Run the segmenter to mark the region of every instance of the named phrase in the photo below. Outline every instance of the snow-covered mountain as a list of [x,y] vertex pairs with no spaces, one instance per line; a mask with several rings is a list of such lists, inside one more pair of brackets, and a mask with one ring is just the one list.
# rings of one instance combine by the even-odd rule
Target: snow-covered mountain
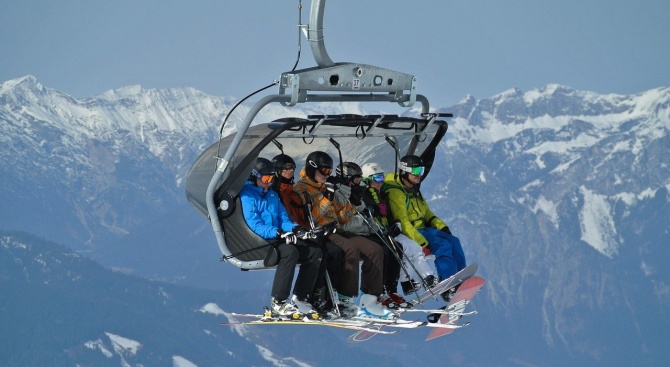
[[647,364],[658,364],[662,359],[650,352],[670,340],[667,309],[670,304],[670,272],[664,263],[670,256],[670,88],[661,88],[630,96],[606,95],[577,91],[557,84],[525,93],[515,89],[479,102],[470,96],[447,111],[456,113],[443,149],[437,175],[431,176],[433,205],[463,240],[471,258],[479,261],[489,282],[487,301],[506,318],[511,329],[530,322],[540,322],[535,331],[519,338],[531,343],[533,338],[542,338],[548,346],[566,349],[569,354],[587,355],[604,364],[636,365],[635,359],[647,355]]
[[[224,299],[227,307],[240,309],[261,301],[257,291],[229,292],[199,290],[151,281],[109,270],[90,260],[62,246],[22,233],[0,231],[0,319],[3,326],[0,332],[0,366],[160,366],[187,367],[202,366],[317,366],[322,359],[337,359],[337,348],[346,348],[346,341],[334,337],[328,329],[315,336],[324,340],[324,344],[296,354],[301,341],[290,341],[288,329],[274,333],[259,327],[246,327],[241,325],[219,326],[220,322],[236,321],[216,303]],[[363,352],[358,355],[362,363],[371,364],[381,359],[374,354]],[[390,356],[380,361],[392,363]]]
[[[633,364],[660,365],[670,357],[664,346],[670,338],[667,309],[670,304],[670,272],[663,262],[670,257],[670,167],[670,88],[660,88],[633,95],[600,95],[553,84],[533,91],[510,90],[488,99],[466,98],[457,105],[439,111],[455,113],[445,140],[439,147],[436,163],[422,189],[436,211],[462,239],[469,261],[480,263],[481,274],[489,281],[477,300],[480,311],[471,329],[460,332],[444,343],[458,343],[459,348],[435,354],[436,360],[477,365],[629,365]],[[208,223],[186,204],[181,179],[199,152],[216,139],[219,126],[234,100],[208,96],[192,89],[150,90],[131,86],[82,101],[42,86],[31,76],[0,84],[0,175],[2,182],[0,228],[27,231],[89,252],[102,263],[146,276],[208,287],[222,277],[240,274],[215,261],[219,254]],[[414,335],[398,339],[377,337],[369,344],[381,354],[406,346],[424,356],[437,344],[416,344]],[[315,106],[290,111],[292,116],[316,113],[365,113],[359,105]],[[283,117],[287,112],[281,107],[267,107],[261,120]],[[242,105],[225,131],[231,131],[248,107]],[[245,274],[245,285],[250,278],[267,283],[268,275]],[[411,356],[397,356],[399,363],[411,364]]]

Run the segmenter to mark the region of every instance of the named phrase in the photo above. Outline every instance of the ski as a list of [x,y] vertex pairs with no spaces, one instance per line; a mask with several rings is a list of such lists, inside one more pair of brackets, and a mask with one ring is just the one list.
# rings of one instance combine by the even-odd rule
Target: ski
[[387,330],[380,330],[374,327],[370,328],[365,326],[365,324],[355,324],[329,321],[304,319],[300,320],[293,320],[275,319],[271,319],[243,321],[223,322],[219,324],[223,326],[244,325],[296,325],[301,326],[310,325],[334,327],[366,332],[384,334],[388,335],[397,334],[400,330],[385,331]]
[[[378,332],[366,331],[361,330],[355,333],[348,337],[347,341],[350,342],[363,342],[368,340],[378,334]],[[370,329],[374,329],[378,331],[380,331],[383,326],[384,325],[381,325],[377,326],[370,326]]]
[[468,316],[476,314],[478,313],[475,310],[466,312],[462,311],[458,312],[454,310],[451,310],[445,307],[446,308],[434,309],[408,309],[404,311],[400,312],[401,313],[407,312],[408,313],[423,313],[434,314],[447,315]]
[[449,278],[441,281],[436,286],[426,290],[415,298],[409,301],[411,303],[415,305],[422,304],[429,299],[438,297],[442,293],[456,286],[474,275],[478,268],[478,263],[472,263]]
[[[434,325],[459,325],[457,324],[461,317],[460,313],[464,313],[464,310],[474,296],[483,286],[486,281],[482,278],[477,276],[473,276],[462,282],[447,307],[447,311],[453,311],[453,314],[451,313],[442,314],[439,319]],[[430,332],[425,340],[432,340],[441,336],[447,335],[453,331],[453,329],[447,328],[436,328]],[[470,323],[466,323],[462,326],[464,326]]]

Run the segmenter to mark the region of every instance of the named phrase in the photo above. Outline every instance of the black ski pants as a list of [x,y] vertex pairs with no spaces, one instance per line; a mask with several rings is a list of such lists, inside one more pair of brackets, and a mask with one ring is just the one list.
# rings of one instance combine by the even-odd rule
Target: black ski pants
[[283,243],[278,246],[279,260],[276,270],[272,288],[272,297],[280,301],[287,300],[290,294],[291,286],[295,271],[296,265],[300,263],[300,267],[293,291],[293,294],[301,300],[306,300],[308,295],[312,292],[320,269],[323,256],[322,250],[314,244],[299,239],[296,244],[289,244]]
[[315,291],[321,288],[327,288],[327,283],[325,277],[326,270],[334,287],[338,285],[344,265],[344,251],[339,247],[325,237],[323,237],[317,240],[324,256],[314,288]]

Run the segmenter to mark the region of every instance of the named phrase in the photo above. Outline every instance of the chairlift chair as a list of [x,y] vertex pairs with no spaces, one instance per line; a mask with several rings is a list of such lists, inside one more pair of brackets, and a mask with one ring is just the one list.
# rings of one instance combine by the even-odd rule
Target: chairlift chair
[[[238,195],[259,156],[269,159],[282,152],[293,157],[297,164],[296,176],[304,164],[306,155],[315,150],[327,151],[337,163],[338,157],[361,164],[372,161],[382,164],[389,172],[397,167],[398,155],[413,154],[422,156],[428,173],[434,161],[435,149],[446,133],[449,124],[441,118],[452,116],[448,114],[429,113],[428,98],[416,93],[416,77],[375,66],[353,63],[333,63],[325,50],[322,31],[324,0],[312,0],[310,22],[306,33],[318,66],[282,73],[279,84],[279,92],[262,98],[252,106],[235,133],[224,137],[207,148],[196,160],[187,174],[185,187],[187,199],[193,207],[209,219],[224,259],[243,270],[266,269],[264,260],[271,249],[267,241],[250,230],[244,220]],[[313,115],[306,118],[288,117],[266,122],[254,121],[261,110],[270,103],[279,103],[288,107],[303,103],[318,103],[323,102],[339,103],[348,102],[392,102],[410,108],[418,101],[422,107],[420,117],[409,117],[394,115]]]

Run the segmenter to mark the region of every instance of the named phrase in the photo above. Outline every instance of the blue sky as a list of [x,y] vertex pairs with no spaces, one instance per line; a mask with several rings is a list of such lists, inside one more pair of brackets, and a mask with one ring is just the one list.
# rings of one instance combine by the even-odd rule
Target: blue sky
[[[419,91],[430,99],[433,107],[448,107],[468,94],[485,99],[515,86],[525,91],[553,83],[600,93],[631,94],[670,84],[670,28],[667,17],[670,12],[670,2],[666,0],[623,1],[619,0],[439,0],[328,0],[324,24],[325,43],[333,62],[361,62],[417,75]],[[145,88],[193,87],[211,95],[242,97],[278,78],[281,72],[290,70],[295,62],[297,45],[298,0],[210,0],[206,1],[164,0],[71,0],[53,1],[31,0],[0,0],[0,82],[32,74],[43,84],[78,98],[92,97],[107,90],[138,84]],[[307,41],[303,40],[303,54],[298,68],[315,66]],[[310,0],[303,0],[303,22],[307,24]]]

